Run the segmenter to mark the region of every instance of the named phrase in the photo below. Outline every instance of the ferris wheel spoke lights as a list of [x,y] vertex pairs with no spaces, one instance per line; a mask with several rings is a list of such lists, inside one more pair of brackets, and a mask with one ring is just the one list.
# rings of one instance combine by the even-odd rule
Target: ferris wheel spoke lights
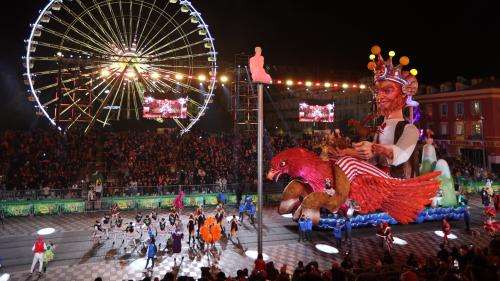
[[87,132],[97,125],[108,126],[119,120],[143,118],[145,97],[163,100],[183,99],[187,107],[186,115],[166,117],[167,122],[179,127],[181,134],[188,132],[204,113],[212,97],[216,79],[217,63],[213,37],[200,14],[189,1],[164,0],[49,0],[33,23],[26,44],[26,53],[22,60],[26,70],[24,78],[35,109],[61,131],[77,127]]

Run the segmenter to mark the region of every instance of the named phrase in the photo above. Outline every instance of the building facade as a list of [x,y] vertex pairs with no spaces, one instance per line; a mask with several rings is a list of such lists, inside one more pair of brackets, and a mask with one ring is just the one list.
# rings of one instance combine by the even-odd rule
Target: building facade
[[451,156],[461,155],[476,165],[481,166],[485,165],[497,172],[500,171],[500,82],[491,80],[479,82],[470,86],[459,84],[453,89],[449,87],[440,87],[447,92],[434,92],[428,91],[415,96],[415,100],[419,101],[422,113],[421,128],[425,129],[429,128],[433,131],[436,144],[444,149]]

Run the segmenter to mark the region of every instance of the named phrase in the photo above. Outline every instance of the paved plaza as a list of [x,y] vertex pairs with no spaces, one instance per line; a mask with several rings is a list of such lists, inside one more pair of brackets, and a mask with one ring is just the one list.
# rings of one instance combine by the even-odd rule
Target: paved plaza
[[[144,269],[146,261],[143,254],[138,251],[129,254],[121,247],[114,247],[110,240],[99,246],[93,244],[91,237],[92,226],[96,218],[102,217],[102,213],[87,213],[55,216],[6,218],[4,225],[0,227],[0,255],[4,260],[4,272],[11,274],[11,280],[35,280],[39,277],[29,277],[28,274],[33,257],[31,250],[38,229],[49,227],[55,228],[56,232],[46,237],[46,241],[53,241],[57,246],[55,260],[50,263],[46,274],[39,280],[92,280],[99,276],[106,280],[138,280],[146,275]],[[317,260],[321,269],[328,269],[334,260],[342,260],[342,251],[338,254],[327,254],[316,249],[315,244],[335,245],[331,232],[318,230],[313,232],[313,242],[298,243],[298,227],[291,219],[280,216],[271,206],[264,211],[264,251],[278,267],[284,264],[288,264],[288,270],[292,270],[300,259],[306,262]],[[394,227],[394,235],[408,243],[404,245],[394,245],[394,257],[397,263],[404,261],[409,253],[414,252],[417,256],[434,255],[442,239],[433,232],[441,229],[440,222],[430,222],[416,225],[399,225]],[[246,267],[252,268],[254,262],[245,255],[245,251],[257,249],[256,227],[245,220],[241,226],[239,235],[241,244],[235,244],[225,239],[216,244],[221,254],[217,263],[223,271],[232,276],[236,275],[236,270]],[[187,239],[183,239],[183,253],[174,255],[160,253],[152,276],[162,276],[173,268],[175,258],[177,266],[184,257],[179,269],[180,274],[199,277],[201,273],[200,267],[209,265],[208,256],[189,257]],[[353,242],[351,251],[355,261],[361,259],[368,265],[373,264],[374,260],[382,255],[383,250],[379,247],[374,228],[353,229]],[[472,236],[464,231],[464,221],[452,221],[452,232],[458,238],[450,241],[450,247],[471,243],[482,246],[488,245],[489,239],[481,230],[481,209],[478,198],[470,201],[473,220],[472,227],[480,232],[479,236]],[[131,221],[136,212],[127,212],[123,214],[126,222]],[[182,217],[183,221],[187,220],[187,211]],[[162,211],[160,217],[169,215]],[[210,214],[214,209],[208,209]]]

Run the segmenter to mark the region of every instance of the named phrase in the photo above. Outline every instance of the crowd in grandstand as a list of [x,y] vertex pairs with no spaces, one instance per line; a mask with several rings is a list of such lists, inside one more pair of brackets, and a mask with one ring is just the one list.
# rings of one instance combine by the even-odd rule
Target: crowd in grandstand
[[78,179],[80,172],[88,162],[93,161],[95,153],[95,148],[96,136],[91,134],[87,135],[84,139],[75,134],[59,135],[49,131],[35,130],[37,131],[5,131],[0,136],[0,173],[3,177],[2,184],[11,189],[23,190],[36,189],[47,190],[47,188],[68,187]]
[[[6,131],[0,134],[0,183],[3,189],[23,191],[36,190],[43,196],[54,196],[53,190],[67,190],[76,189],[93,184],[91,175],[97,170],[104,176],[103,184],[105,189],[112,189],[116,187],[151,187],[177,185],[205,185],[209,187],[224,189],[228,184],[237,183],[254,184],[256,175],[256,140],[252,137],[238,137],[227,134],[192,133],[179,137],[178,133],[160,133],[148,131],[90,133],[85,135],[72,132],[62,134],[46,131],[36,130],[31,132],[21,131]],[[271,137],[266,145],[266,155],[272,158],[272,152],[281,150],[294,144],[289,137]]]
[[457,178],[464,180],[468,180],[483,181],[486,179],[490,179],[495,180],[496,178],[496,174],[475,165],[469,161],[462,157],[452,157],[454,158],[448,159],[448,163],[450,163],[450,168],[453,174]]
[[[5,131],[0,134],[0,188],[9,190],[26,192],[35,191],[43,197],[74,196],[79,189],[93,185],[94,179],[90,175],[97,170],[103,175],[104,194],[115,194],[116,189],[123,193],[137,194],[137,186],[148,192],[154,192],[156,187],[172,187],[161,190],[170,193],[178,192],[171,186],[182,185],[188,188],[194,185],[200,186],[200,191],[210,191],[225,190],[230,184],[243,183],[252,186],[256,183],[256,137],[247,137],[228,134],[210,134],[198,132],[191,132],[181,137],[175,132],[132,131],[116,132],[94,132],[84,135],[73,132],[62,134],[41,130],[32,131]],[[285,135],[265,136],[264,154],[265,163],[277,152],[293,146],[299,146],[321,153],[321,147],[329,141],[324,135],[306,135],[296,138]],[[492,175],[462,159],[450,161],[454,174],[466,179],[483,179]],[[54,190],[66,190],[59,195]]]

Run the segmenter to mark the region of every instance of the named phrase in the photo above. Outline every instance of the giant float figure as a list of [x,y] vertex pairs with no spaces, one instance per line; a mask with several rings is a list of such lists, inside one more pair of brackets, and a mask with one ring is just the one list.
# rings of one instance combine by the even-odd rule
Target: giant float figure
[[294,179],[285,188],[279,208],[279,214],[292,213],[295,220],[303,214],[312,218],[314,223],[318,224],[320,220],[320,212],[322,208],[334,213],[348,206],[354,207],[359,214],[366,214],[384,211],[393,222],[408,223],[419,219],[419,215],[432,201],[440,187],[439,175],[441,171],[431,171],[418,177],[418,159],[415,149],[420,134],[416,126],[404,119],[403,112],[404,106],[415,106],[412,97],[417,91],[416,70],[406,71],[402,68],[410,63],[407,56],[400,57],[399,65],[393,65],[391,52],[387,60],[382,59],[380,47],[375,46],[371,48],[372,55],[367,67],[374,72],[374,86],[376,90],[377,113],[385,119],[376,132],[372,142],[367,141],[346,145],[345,138],[337,137],[329,149],[330,160],[324,162],[317,155],[302,148],[293,148],[281,152],[272,159],[268,179],[276,180],[283,174],[288,174]]

